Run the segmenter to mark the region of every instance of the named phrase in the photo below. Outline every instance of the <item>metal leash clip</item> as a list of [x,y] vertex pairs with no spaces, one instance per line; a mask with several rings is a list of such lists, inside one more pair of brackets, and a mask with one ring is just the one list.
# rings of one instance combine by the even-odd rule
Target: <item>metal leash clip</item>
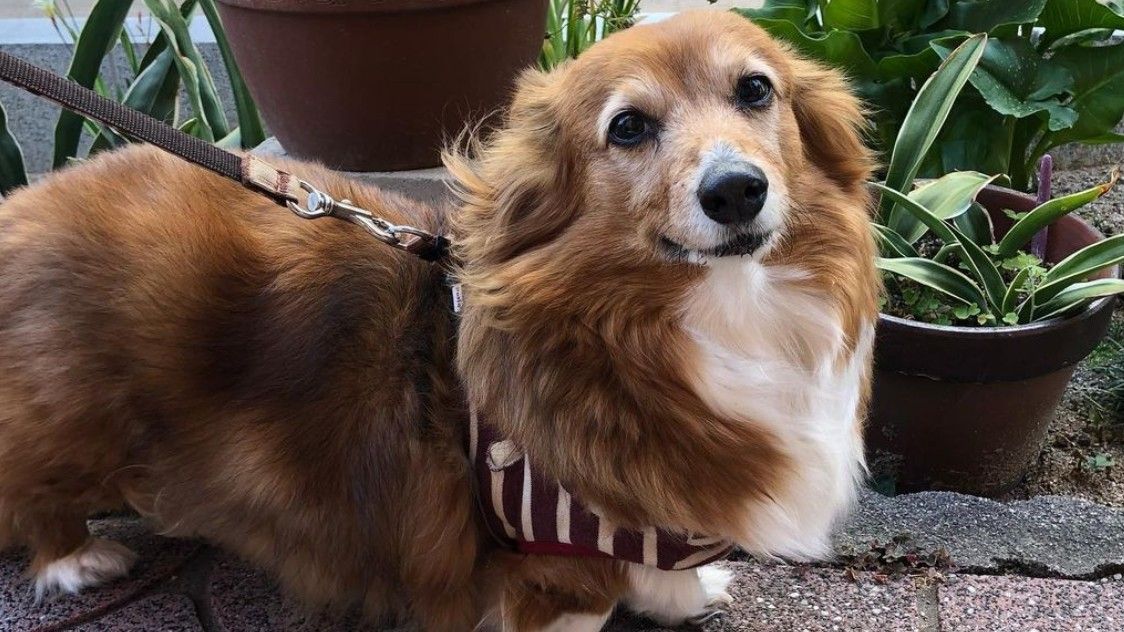
[[409,252],[427,260],[434,261],[442,259],[447,253],[448,243],[445,238],[412,226],[393,224],[355,205],[347,199],[337,201],[328,194],[301,180],[298,186],[308,194],[304,206],[295,201],[289,200],[286,205],[296,215],[305,219],[316,219],[324,217],[331,217],[348,221],[360,226],[377,239],[390,246]]

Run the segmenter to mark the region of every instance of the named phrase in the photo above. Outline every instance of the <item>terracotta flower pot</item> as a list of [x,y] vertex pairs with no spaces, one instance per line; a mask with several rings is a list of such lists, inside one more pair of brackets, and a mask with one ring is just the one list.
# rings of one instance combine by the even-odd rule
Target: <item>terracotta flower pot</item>
[[[880,316],[876,338],[873,398],[867,434],[868,459],[876,477],[888,477],[899,492],[938,489],[993,496],[1017,484],[1040,454],[1050,421],[1077,364],[1091,352],[1105,335],[1116,298],[1098,299],[1080,314],[1064,319],[1018,326],[982,328],[931,325],[885,315]],[[1091,226],[1075,216],[1066,216],[1050,227],[1046,259],[1053,263],[1104,237]],[[1001,210],[1028,211],[1037,205],[1031,196],[991,186],[977,198],[991,213],[997,232],[1004,233],[1012,224]],[[1116,268],[1100,272],[1099,277],[1116,277]]]
[[332,168],[355,171],[398,170],[438,165],[441,142],[505,105],[517,73],[535,61],[543,43],[547,0],[219,0],[219,9],[238,63],[267,124],[290,154],[320,160]]

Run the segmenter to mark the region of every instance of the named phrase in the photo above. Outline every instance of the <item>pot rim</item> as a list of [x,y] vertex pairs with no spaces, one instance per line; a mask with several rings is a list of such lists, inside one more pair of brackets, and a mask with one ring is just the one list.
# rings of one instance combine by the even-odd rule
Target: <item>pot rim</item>
[[509,2],[513,0],[218,0],[219,4],[246,10],[267,12],[313,14],[358,13],[376,14],[387,13],[421,12],[454,8],[467,5],[504,1]]
[[[1117,300],[1117,295],[1097,298],[1078,314],[1064,318],[1052,318],[1047,320],[1017,325],[1008,325],[989,327],[975,327],[932,324],[885,314],[880,312],[878,316],[879,320],[901,327],[920,329],[943,334],[954,334],[970,337],[975,336],[984,337],[998,335],[1013,337],[1032,336],[1047,330],[1058,328],[1087,317],[1103,308],[1103,304]],[[1114,269],[1114,278],[1118,275]]]
[[[1103,309],[1105,304],[1116,301],[1119,297],[1114,295],[1096,299],[1078,314],[1064,318],[1054,318],[1043,321],[1014,325],[1007,325],[991,327],[974,327],[936,324],[903,318],[879,312],[878,321],[899,327],[916,329],[938,334],[954,334],[966,337],[977,337],[982,338],[992,336],[1015,337],[1024,337],[1031,336],[1087,318]],[[1030,198],[1029,194],[1006,187],[991,184],[984,188],[1002,196],[1014,196]],[[1099,236],[1099,241],[1106,239],[1105,235],[1093,225],[1076,215],[1065,215],[1080,221]],[[1112,278],[1120,278],[1120,265],[1113,265],[1109,269]]]

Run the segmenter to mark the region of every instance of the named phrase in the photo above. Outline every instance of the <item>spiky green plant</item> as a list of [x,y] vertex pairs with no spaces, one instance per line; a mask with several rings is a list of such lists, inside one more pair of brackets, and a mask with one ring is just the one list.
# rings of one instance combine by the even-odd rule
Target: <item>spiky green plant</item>
[[[265,139],[263,124],[235,62],[213,0],[145,0],[151,22],[159,29],[144,55],[139,56],[125,27],[132,3],[122,0],[98,0],[81,26],[66,0],[42,0],[39,5],[64,41],[71,46],[72,56],[67,76],[75,82],[201,138],[227,146],[254,147]],[[56,123],[53,165],[58,168],[79,157],[84,132],[93,141],[86,156],[128,142],[106,126],[65,110]],[[188,25],[196,9],[200,9],[214,34],[234,96],[237,124],[230,125],[211,73],[190,36]],[[20,146],[7,127],[6,117],[0,106],[0,195],[28,182]],[[128,68],[124,71],[104,61],[117,50],[121,51]],[[182,112],[178,104],[181,93],[186,95],[189,109]]]
[[640,8],[640,0],[551,0],[547,18],[547,32],[540,58],[540,67],[547,70],[552,69],[564,60],[577,57],[594,43],[615,32],[629,27],[634,23]]

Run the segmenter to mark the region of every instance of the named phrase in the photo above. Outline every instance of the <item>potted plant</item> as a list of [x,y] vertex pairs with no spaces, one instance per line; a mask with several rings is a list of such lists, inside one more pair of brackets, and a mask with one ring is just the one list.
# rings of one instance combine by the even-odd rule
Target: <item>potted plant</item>
[[1040,453],[1047,426],[1075,367],[1104,337],[1116,294],[1124,292],[1124,281],[1115,278],[1115,265],[1124,259],[1124,235],[1107,239],[1070,212],[1104,194],[1116,180],[1075,194],[1040,202],[1026,195],[991,185],[996,178],[976,172],[953,172],[914,187],[916,174],[985,50],[987,35],[974,35],[953,51],[919,90],[896,140],[884,184],[872,185],[882,195],[874,228],[882,250],[878,265],[883,270],[887,291],[876,339],[874,386],[868,436],[868,455],[877,474],[891,478],[898,490],[949,489],[991,496],[1016,484]]
[[1124,113],[1124,44],[1113,33],[1124,28],[1124,3],[1097,0],[766,0],[762,8],[738,11],[806,55],[843,69],[871,109],[875,125],[873,143],[887,159],[904,117],[922,82],[935,70],[940,61],[970,33],[988,33],[988,45],[971,82],[974,89],[963,95],[921,166],[921,174],[930,177],[958,170],[1008,174],[1015,189],[1030,190],[1036,161],[1055,147],[1071,143],[1110,143],[1124,140],[1115,130]]
[[533,63],[542,48],[547,0],[236,0],[219,0],[220,13],[239,65],[267,123],[289,153],[318,160],[334,168],[355,171],[394,170],[437,166],[442,142],[469,123],[493,113],[504,104],[518,71]]

